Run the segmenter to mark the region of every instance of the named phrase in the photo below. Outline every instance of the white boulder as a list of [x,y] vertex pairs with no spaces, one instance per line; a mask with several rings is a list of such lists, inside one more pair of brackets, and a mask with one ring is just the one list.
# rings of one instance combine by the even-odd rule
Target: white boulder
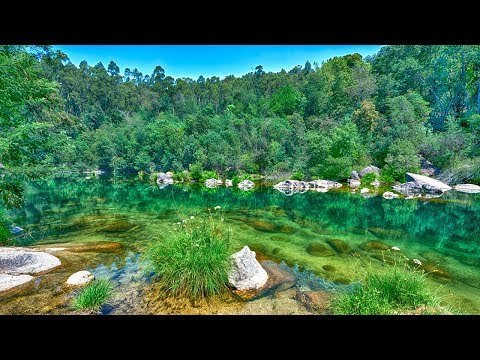
[[248,246],[244,246],[243,249],[231,256],[232,262],[232,268],[229,273],[228,276],[230,284],[237,290],[249,290],[258,289],[265,285],[268,279],[268,275],[267,273],[256,259],[256,255],[255,252],[251,251]]
[[0,273],[13,275],[28,274],[37,274],[44,273],[61,265],[60,260],[56,257],[45,252],[28,250],[23,248],[0,248]]
[[438,180],[425,176],[417,174],[410,173],[406,173],[407,182],[408,181],[412,181],[425,188],[425,187],[431,189],[440,190],[438,191],[444,192],[452,189],[450,186]]
[[73,274],[67,279],[66,283],[67,285],[76,286],[82,286],[87,284],[94,280],[94,276],[91,272],[84,270],[77,272]]
[[0,274],[0,292],[6,291],[16,287],[22,285],[31,281],[34,277],[30,275],[16,275],[4,274]]
[[470,194],[476,193],[480,193],[480,186],[472,184],[459,184],[455,186],[455,190],[459,192],[468,193],[472,193]]
[[399,196],[399,195],[392,192],[387,191],[382,194],[383,198],[388,199],[398,198]]

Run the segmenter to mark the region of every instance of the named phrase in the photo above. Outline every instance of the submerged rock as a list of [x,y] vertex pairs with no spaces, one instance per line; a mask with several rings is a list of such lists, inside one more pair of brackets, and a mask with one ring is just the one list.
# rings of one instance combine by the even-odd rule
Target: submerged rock
[[247,191],[253,188],[255,184],[251,181],[247,179],[246,179],[242,181],[237,185],[238,187],[239,188],[244,191]]
[[372,240],[374,241],[368,241],[364,242],[359,245],[360,249],[361,249],[368,252],[385,251],[389,250],[390,246],[380,241]]
[[38,251],[34,251],[18,248],[0,248],[0,273],[13,275],[26,274],[39,274],[47,272],[61,265],[61,263],[59,259],[53,255]]
[[351,251],[350,247],[348,243],[340,239],[328,239],[326,242],[338,253],[343,254],[348,253]]
[[331,292],[323,291],[298,291],[296,296],[296,300],[303,304],[309,311],[322,313],[327,311],[329,308],[333,297]]
[[265,288],[269,290],[282,291],[286,290],[294,286],[297,279],[296,275],[287,265],[283,263],[279,264],[271,260],[265,260],[260,262],[261,266],[264,268],[268,275],[268,280],[265,286]]
[[268,275],[265,270],[255,258],[255,252],[251,251],[248,246],[244,246],[243,249],[231,256],[232,262],[232,268],[229,273],[228,276],[230,284],[237,290],[247,290],[258,289],[265,285],[268,280]]
[[328,272],[335,272],[336,270],[336,268],[332,265],[327,264],[322,266],[322,269]]
[[391,199],[398,198],[399,196],[399,195],[392,192],[387,191],[382,194],[383,198],[387,199]]
[[66,283],[67,285],[76,286],[82,286],[87,284],[94,280],[94,276],[91,272],[84,270],[77,272],[73,274],[67,279]]
[[122,232],[129,230],[135,226],[136,225],[126,220],[113,220],[108,222],[107,223],[106,225],[102,227],[100,231],[111,233]]
[[102,242],[96,242],[79,245],[70,246],[65,248],[66,251],[75,252],[113,252],[120,251],[123,247],[122,243],[101,241]]
[[325,245],[321,243],[312,243],[308,245],[306,249],[307,253],[313,256],[322,257],[331,256],[335,255],[334,251]]
[[3,292],[19,286],[27,283],[34,279],[34,277],[30,275],[24,275],[26,274],[20,275],[0,274],[0,292]]
[[478,193],[480,193],[480,186],[472,184],[459,184],[454,187],[456,191],[460,192],[473,194]]
[[446,270],[441,268],[437,265],[436,264],[429,261],[414,261],[417,259],[410,259],[409,261],[409,265],[416,269],[421,270],[423,270],[428,275],[432,275],[439,278],[447,280],[451,280],[452,276]]

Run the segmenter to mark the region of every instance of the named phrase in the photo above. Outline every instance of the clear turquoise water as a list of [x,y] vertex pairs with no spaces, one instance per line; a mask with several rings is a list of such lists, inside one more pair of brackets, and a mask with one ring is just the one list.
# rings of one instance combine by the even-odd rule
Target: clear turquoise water
[[[327,193],[309,192],[288,197],[271,188],[258,188],[247,193],[235,188],[208,189],[202,186],[175,185],[160,189],[153,185],[122,181],[116,182],[105,180],[63,180],[35,181],[27,186],[25,206],[14,213],[16,224],[26,229],[29,235],[22,239],[23,245],[114,240],[127,246],[131,256],[140,252],[144,243],[164,235],[167,228],[183,218],[203,212],[218,205],[222,207],[226,221],[234,230],[236,244],[238,248],[246,244],[265,255],[312,271],[328,280],[346,283],[355,281],[359,275],[359,268],[367,262],[375,266],[385,266],[375,251],[367,251],[360,244],[373,240],[399,247],[405,256],[436,265],[448,277],[429,276],[429,285],[439,293],[447,304],[464,313],[480,313],[480,195],[463,194],[452,191],[439,198],[426,201],[397,199],[385,200],[380,195],[367,198],[345,191],[331,191]],[[332,249],[330,239],[338,239],[349,248],[344,252]],[[323,251],[312,251],[312,244],[321,244]]]

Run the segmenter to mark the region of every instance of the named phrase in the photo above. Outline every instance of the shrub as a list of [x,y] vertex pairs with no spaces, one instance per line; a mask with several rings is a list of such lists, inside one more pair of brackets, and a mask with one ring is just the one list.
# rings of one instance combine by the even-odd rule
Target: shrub
[[190,174],[192,179],[197,181],[201,181],[203,174],[203,169],[201,164],[199,163],[195,163],[194,165],[190,164],[189,168]]
[[191,220],[185,220],[179,224],[161,241],[152,241],[147,247],[145,254],[146,259],[150,265],[164,291],[175,296],[185,296],[192,299],[197,299],[220,293],[228,287],[228,271],[231,265],[230,258],[231,250],[230,229],[225,229],[222,222],[216,219],[211,213],[207,216]]
[[1,223],[0,224],[0,246],[5,245],[10,245],[11,241],[11,236],[10,232],[8,228],[5,224]]
[[243,174],[245,175],[240,175],[234,176],[232,180],[232,184],[233,186],[237,186],[240,182],[247,179],[247,180],[254,181],[253,176],[249,174]]
[[361,179],[361,185],[364,186],[371,186],[371,183],[375,181],[378,177],[375,173],[367,173],[369,174],[365,174]]
[[191,177],[190,172],[186,170],[183,171],[179,171],[174,173],[173,178],[175,181],[184,182],[184,181],[186,182],[190,181]]
[[386,184],[390,184],[395,182],[395,181],[394,177],[390,173],[386,171],[382,171],[380,176],[379,179],[380,182]]
[[405,268],[401,268],[396,265],[388,268],[384,271],[369,269],[362,284],[358,286],[353,292],[339,295],[334,302],[334,313],[345,315],[378,315],[393,314],[413,310],[422,305],[434,308],[438,308],[439,301],[429,290],[426,286],[424,275],[416,271]]
[[302,172],[296,171],[292,174],[292,180],[300,180],[298,181],[304,180],[304,174]]
[[218,179],[218,175],[215,171],[205,170],[204,170],[202,174],[201,179],[202,182],[210,178]]
[[113,284],[109,281],[104,279],[94,280],[94,281],[86,287],[79,291],[73,300],[73,307],[77,310],[98,310],[110,297],[112,293],[113,289]]

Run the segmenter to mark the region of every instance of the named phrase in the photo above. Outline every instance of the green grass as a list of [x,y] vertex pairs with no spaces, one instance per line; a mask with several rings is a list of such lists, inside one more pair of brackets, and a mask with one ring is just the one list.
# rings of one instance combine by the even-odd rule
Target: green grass
[[351,293],[342,294],[337,297],[333,304],[333,309],[335,314],[348,315],[378,315],[395,314],[412,311],[422,306],[426,307],[424,312],[437,313],[443,312],[439,305],[439,300],[428,288],[425,282],[425,275],[417,271],[399,267],[400,266],[396,265],[382,270],[375,270],[371,268],[367,271],[364,281]]
[[189,218],[174,228],[163,240],[150,242],[144,255],[152,267],[161,286],[166,293],[176,296],[183,296],[193,299],[198,299],[218,294],[227,289],[228,283],[228,271],[231,265],[230,259],[231,251],[230,230],[224,228],[222,220],[210,215],[193,219]]
[[113,284],[109,281],[104,279],[94,280],[94,281],[86,287],[79,291],[79,292],[75,297],[72,304],[75,310],[98,310],[109,299],[112,294],[113,288]]

